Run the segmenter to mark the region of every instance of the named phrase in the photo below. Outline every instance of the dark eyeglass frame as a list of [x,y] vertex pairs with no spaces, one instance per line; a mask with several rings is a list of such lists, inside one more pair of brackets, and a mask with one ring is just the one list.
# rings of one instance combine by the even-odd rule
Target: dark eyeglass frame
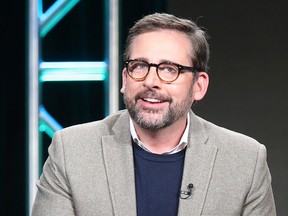
[[[148,63],[148,62],[141,59],[132,59],[124,61],[124,65],[127,70],[128,75],[133,79],[137,81],[144,81],[149,73],[151,67],[156,67],[156,71],[158,78],[162,81],[167,83],[171,83],[178,79],[180,73],[183,73],[183,71],[189,71],[193,73],[197,73],[198,71],[196,68],[188,66],[184,66],[173,62],[162,62],[158,64],[152,63]],[[159,76],[158,70],[159,66],[164,65],[164,64],[168,64],[176,66],[178,69],[178,73],[175,79],[170,81],[164,80]],[[135,62],[137,61],[142,62],[146,64],[147,64],[148,68],[147,72],[145,76],[141,78],[137,78],[133,77],[129,70],[128,66],[130,62]]]

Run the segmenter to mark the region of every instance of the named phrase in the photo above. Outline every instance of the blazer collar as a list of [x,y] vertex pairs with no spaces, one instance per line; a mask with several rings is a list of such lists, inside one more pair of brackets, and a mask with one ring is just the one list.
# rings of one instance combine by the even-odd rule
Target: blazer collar
[[190,127],[189,142],[187,146],[185,158],[182,182],[182,186],[181,190],[187,191],[187,187],[191,182],[193,185],[192,196],[187,199],[180,199],[178,215],[181,216],[186,216],[188,212],[190,216],[191,215],[201,215],[206,196],[208,189],[217,152],[217,147],[208,142],[209,139],[208,134],[203,124],[203,121],[198,117],[191,111],[190,114]]

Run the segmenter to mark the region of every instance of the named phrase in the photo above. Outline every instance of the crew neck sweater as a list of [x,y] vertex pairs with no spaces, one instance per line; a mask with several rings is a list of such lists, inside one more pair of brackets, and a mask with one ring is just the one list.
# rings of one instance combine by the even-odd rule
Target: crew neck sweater
[[135,143],[133,141],[135,172],[136,192],[137,212],[137,216],[176,216],[178,212],[179,196],[181,185],[185,153],[186,149],[174,154],[155,154],[144,150]]

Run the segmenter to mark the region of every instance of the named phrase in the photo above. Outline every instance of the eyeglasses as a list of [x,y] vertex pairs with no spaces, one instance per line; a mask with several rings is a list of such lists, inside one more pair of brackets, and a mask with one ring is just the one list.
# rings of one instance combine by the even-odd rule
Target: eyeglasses
[[124,64],[127,69],[128,75],[132,78],[137,81],[141,81],[145,80],[149,72],[151,67],[156,67],[156,72],[159,79],[165,82],[170,83],[176,80],[179,76],[181,72],[185,71],[189,71],[195,73],[198,71],[193,67],[186,66],[182,66],[182,65],[170,62],[164,62],[157,64],[153,63],[149,63],[143,60],[137,59],[132,59],[134,60],[130,60],[124,61]]

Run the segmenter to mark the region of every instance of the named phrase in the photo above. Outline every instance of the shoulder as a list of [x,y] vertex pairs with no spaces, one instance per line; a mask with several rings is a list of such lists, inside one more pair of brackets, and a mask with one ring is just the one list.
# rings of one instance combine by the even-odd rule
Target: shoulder
[[75,143],[79,142],[84,143],[90,143],[92,139],[93,142],[101,140],[102,136],[107,136],[116,134],[121,132],[117,129],[122,127],[122,132],[128,130],[128,125],[129,116],[127,110],[122,110],[112,114],[101,120],[71,126],[63,129],[55,133],[55,137],[61,137],[61,141],[67,143]]
[[247,135],[237,132],[231,130],[217,125],[201,118],[197,117],[198,119],[201,123],[202,124],[206,134],[207,134],[208,138],[207,144],[210,145],[216,145],[220,151],[224,151],[225,153],[232,152],[236,155],[240,155],[249,157],[253,155],[257,157],[259,153],[266,155],[266,149],[264,145],[260,143],[255,139]]
[[[125,125],[129,125],[128,123],[129,117],[128,113],[124,110],[115,113],[101,120],[83,124],[76,125],[68,127],[56,132],[49,147],[49,154],[51,158],[65,158],[68,167],[76,167],[77,163],[80,164],[85,164],[92,160],[96,158],[102,158],[102,152],[101,150],[103,142],[103,137],[115,137],[115,142],[120,140],[118,133],[119,134],[124,137],[129,137],[129,131]],[[122,131],[118,130],[119,125],[123,125],[122,127]],[[106,144],[112,144],[106,142]]]
[[101,132],[102,133],[106,131],[106,133],[110,133],[109,132],[119,120],[122,121],[128,118],[128,113],[126,110],[122,110],[108,116],[103,119],[91,122],[80,124],[75,125],[67,127],[60,131],[61,133],[65,134],[69,133],[69,134],[77,132],[78,133],[88,133],[90,132],[97,133]]

